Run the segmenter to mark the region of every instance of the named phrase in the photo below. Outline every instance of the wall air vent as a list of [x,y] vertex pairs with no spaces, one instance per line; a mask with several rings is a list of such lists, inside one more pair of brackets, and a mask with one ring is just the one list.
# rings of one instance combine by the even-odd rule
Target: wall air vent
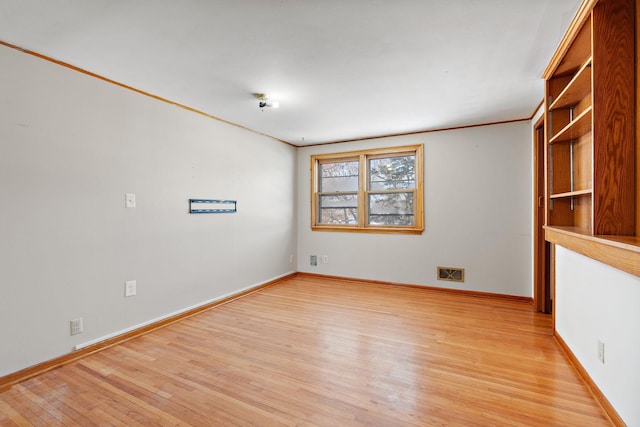
[[443,267],[437,266],[437,279],[440,280],[459,282],[464,282],[464,268],[459,268]]

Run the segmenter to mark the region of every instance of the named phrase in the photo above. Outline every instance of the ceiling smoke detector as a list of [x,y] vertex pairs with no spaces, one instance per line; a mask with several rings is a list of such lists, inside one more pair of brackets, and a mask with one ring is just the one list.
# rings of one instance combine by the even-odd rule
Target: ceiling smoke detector
[[279,102],[274,100],[270,100],[265,93],[257,93],[253,95],[259,100],[259,107],[262,111],[265,107],[278,108],[279,108]]

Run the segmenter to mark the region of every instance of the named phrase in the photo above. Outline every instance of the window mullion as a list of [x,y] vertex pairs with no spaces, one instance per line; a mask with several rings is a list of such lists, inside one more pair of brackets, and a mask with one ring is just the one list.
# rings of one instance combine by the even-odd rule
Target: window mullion
[[366,155],[362,153],[359,157],[359,182],[358,205],[358,209],[360,213],[358,224],[360,228],[365,227],[368,223],[368,215],[367,190],[367,174]]

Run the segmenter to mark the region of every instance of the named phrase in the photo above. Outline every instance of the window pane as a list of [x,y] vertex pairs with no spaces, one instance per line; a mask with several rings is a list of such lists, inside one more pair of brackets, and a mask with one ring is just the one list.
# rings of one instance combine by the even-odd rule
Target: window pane
[[414,196],[411,191],[406,193],[369,194],[369,225],[414,225]]
[[359,165],[358,161],[342,161],[344,162],[324,163],[320,164],[320,179],[319,192],[335,192],[358,191],[358,173]]
[[357,224],[358,220],[358,205],[357,194],[346,194],[342,195],[323,195],[319,197],[319,208],[318,212],[319,216],[318,220],[320,224]]
[[415,160],[415,155],[385,158],[371,159],[369,162],[369,190],[413,189],[416,185]]

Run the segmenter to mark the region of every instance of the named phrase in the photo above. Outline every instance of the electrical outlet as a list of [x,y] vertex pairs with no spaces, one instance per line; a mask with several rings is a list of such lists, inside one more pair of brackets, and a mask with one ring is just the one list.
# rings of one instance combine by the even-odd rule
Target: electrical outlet
[[292,263],[294,262],[294,256],[292,253],[289,258],[289,262]]
[[70,321],[70,332],[71,336],[79,334],[83,332],[83,323],[82,318],[78,318]]
[[598,352],[597,356],[599,361],[604,364],[605,362],[605,345],[603,341],[598,340],[597,345],[598,343]]
[[317,256],[315,255],[311,255],[310,258],[310,265],[313,266],[317,266]]
[[137,284],[135,280],[131,280],[133,281],[126,281],[125,284],[125,297],[135,296],[136,294],[137,289]]
[[325,264],[329,263],[329,259],[328,255],[322,255],[321,257],[321,261],[324,265]]

